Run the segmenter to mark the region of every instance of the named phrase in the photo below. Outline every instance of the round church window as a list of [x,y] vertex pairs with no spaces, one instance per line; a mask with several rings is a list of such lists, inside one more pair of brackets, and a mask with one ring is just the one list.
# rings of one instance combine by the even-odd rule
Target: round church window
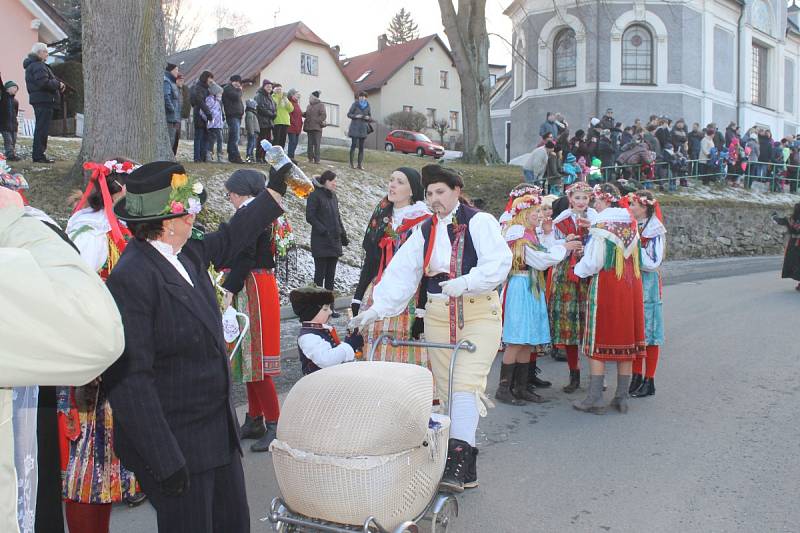
[[642,37],[637,34],[632,36],[631,41],[632,46],[637,47],[641,46],[643,41],[642,42]]

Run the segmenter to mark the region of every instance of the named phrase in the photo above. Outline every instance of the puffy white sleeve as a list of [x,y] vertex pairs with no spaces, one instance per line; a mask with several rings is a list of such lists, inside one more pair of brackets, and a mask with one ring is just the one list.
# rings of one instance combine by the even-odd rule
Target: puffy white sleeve
[[527,265],[536,270],[542,271],[555,265],[562,261],[566,257],[567,249],[560,245],[549,247],[547,251],[537,251],[526,245],[525,254],[525,261]]
[[91,269],[97,272],[104,266],[108,258],[108,238],[106,233],[92,228],[77,232],[69,236],[80,252],[81,257]]
[[[423,274],[424,250],[424,239],[421,231],[416,231],[411,236],[400,248],[384,271],[380,281],[374,288],[372,309],[376,311],[380,318],[392,317],[400,314],[408,305],[409,300],[413,297],[416,292]],[[504,248],[509,248],[503,243]]]
[[317,335],[313,334],[306,334],[298,337],[298,345],[302,352],[320,368],[325,368],[346,362],[353,361],[355,357],[354,350],[349,344],[342,342],[337,347],[332,347],[329,342]]
[[546,234],[542,231],[538,233],[540,240],[541,244],[548,249],[555,246],[562,246],[566,243],[566,239],[558,239],[556,236],[556,231],[555,226],[552,231],[548,234]]
[[655,271],[660,267],[664,257],[664,235],[659,235],[649,240],[647,246],[642,248],[642,269],[645,271]]
[[479,294],[493,290],[505,281],[510,270],[513,256],[501,232],[500,226],[497,220],[487,213],[478,213],[470,219],[469,228],[470,233],[478,258],[478,263],[464,277],[467,283],[467,291],[474,294]]
[[605,252],[606,248],[605,244],[606,240],[602,237],[592,236],[584,250],[584,254],[580,261],[575,266],[574,271],[575,275],[581,278],[586,278],[595,275],[601,271],[605,262]]

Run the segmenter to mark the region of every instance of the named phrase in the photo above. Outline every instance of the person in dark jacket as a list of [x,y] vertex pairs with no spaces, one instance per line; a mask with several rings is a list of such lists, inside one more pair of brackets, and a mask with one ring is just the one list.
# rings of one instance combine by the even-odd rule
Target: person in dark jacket
[[5,158],[9,161],[19,161],[20,159],[16,154],[16,140],[18,128],[18,102],[15,96],[18,91],[18,87],[16,83],[12,81],[4,82],[0,76],[0,133],[3,137]]
[[333,290],[336,270],[338,259],[342,254],[342,248],[350,243],[341,220],[336,192],[336,174],[328,169],[322,175],[314,179],[315,190],[308,196],[306,207],[306,220],[312,226],[311,237],[311,250],[315,265],[314,281],[317,286],[324,287],[329,290]]
[[176,78],[176,86],[180,95],[180,120],[177,124],[176,133],[172,146],[173,154],[177,154],[182,127],[182,121],[190,119],[192,111],[191,102],[191,93],[189,88],[185,84],[185,77],[180,72]]
[[23,64],[27,89],[30,103],[34,109],[36,123],[33,137],[32,158],[34,162],[47,163],[52,163],[54,160],[47,157],[45,153],[49,134],[49,128],[54,110],[60,106],[60,99],[66,85],[57,78],[46,62],[48,55],[48,49],[46,44],[37,42],[33,45],[31,53],[24,59]]
[[229,365],[217,296],[207,271],[211,264],[227,264],[283,212],[281,202],[289,165],[271,173],[269,187],[216,232],[205,234],[202,239],[191,239],[195,218],[206,196],[201,184],[188,177],[183,167],[170,161],[150,162],[131,173],[126,180],[126,196],[113,207],[116,215],[126,222],[134,235],[106,283],[119,309],[125,333],[125,349],[120,357],[101,378],[114,413],[114,447],[121,461],[135,473],[156,512],[159,533],[249,533],[249,517],[236,415],[231,402]]
[[288,137],[288,157],[294,162],[296,149],[299,141],[299,137],[303,130],[303,112],[299,102],[301,95],[296,89],[290,89],[287,94],[289,101],[292,105],[292,110],[289,115],[290,117],[290,124],[287,131]]
[[229,83],[223,87],[222,102],[225,117],[228,128],[227,151],[228,161],[232,163],[243,163],[238,147],[240,137],[241,123],[244,116],[245,109],[242,99],[242,93],[241,76],[234,75],[229,78]]
[[350,167],[355,169],[354,158],[356,147],[358,147],[358,169],[363,169],[364,147],[365,141],[370,132],[372,119],[370,106],[367,100],[367,92],[361,91],[358,95],[356,100],[351,106],[347,115],[351,120],[348,132],[348,136],[351,138],[350,159]]
[[309,98],[309,103],[304,114],[305,122],[303,128],[307,135],[308,140],[307,155],[309,162],[320,163],[320,149],[322,133],[323,128],[327,126],[327,114],[325,105],[320,99],[321,91],[314,91]]
[[[163,84],[164,102],[167,127],[171,145],[175,148],[177,147],[176,139],[178,138],[180,130],[180,119],[182,94],[177,85],[177,80],[179,73],[178,67],[174,64],[168,63],[165,69]],[[177,153],[174,149],[172,153]]]
[[272,97],[273,85],[268,79],[263,80],[261,88],[256,92],[255,99],[257,106],[256,110],[259,124],[259,130],[258,141],[256,145],[256,158],[257,162],[265,162],[265,153],[261,146],[261,141],[265,139],[271,142],[273,121],[277,115],[277,111],[275,103]]
[[213,73],[207,71],[203,71],[191,91],[191,102],[193,110],[194,136],[194,162],[205,162],[207,158],[206,146],[208,141],[208,133],[207,128],[208,118],[213,115],[206,103],[206,99],[210,94],[209,89],[210,83],[214,81]]
[[759,159],[761,170],[761,176],[768,177],[772,175],[773,167],[773,141],[771,132],[769,129],[766,129],[758,131],[759,155],[758,161]]

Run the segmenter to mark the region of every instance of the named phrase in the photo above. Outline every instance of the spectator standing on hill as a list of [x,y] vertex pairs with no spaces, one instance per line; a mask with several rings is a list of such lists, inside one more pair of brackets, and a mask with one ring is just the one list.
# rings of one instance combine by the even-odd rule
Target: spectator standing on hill
[[548,112],[546,116],[546,120],[541,124],[539,131],[539,135],[544,139],[546,133],[550,133],[553,139],[558,135],[558,127],[556,123],[555,116],[554,112]]
[[308,196],[306,207],[306,221],[312,226],[311,237],[311,250],[315,266],[314,283],[329,290],[333,291],[336,270],[338,261],[342,254],[342,248],[348,246],[349,241],[341,220],[336,189],[336,174],[327,169],[322,175],[314,179],[315,190]]
[[209,87],[209,95],[206,99],[206,104],[210,111],[210,115],[207,116],[208,136],[208,151],[210,160],[213,161],[213,149],[216,144],[216,161],[222,163],[222,146],[223,142],[222,135],[222,131],[224,120],[222,105],[222,97],[223,89],[217,84],[212,82]]
[[178,122],[176,133],[172,148],[174,154],[177,154],[178,147],[182,129],[182,120],[188,120],[191,116],[192,111],[191,102],[191,93],[189,88],[185,84],[185,79],[184,75],[179,73],[176,79],[176,85],[179,91],[181,98],[180,105],[181,103],[180,115],[181,121]]
[[262,87],[256,92],[255,101],[257,105],[257,113],[259,128],[258,141],[256,146],[257,162],[265,162],[265,153],[261,147],[261,141],[265,139],[269,141],[273,139],[272,134],[273,122],[277,113],[275,103],[272,98],[273,86],[271,82],[266,79],[262,81]]
[[251,163],[255,161],[255,154],[257,139],[259,132],[259,127],[257,111],[257,104],[255,100],[251,99],[246,101],[245,123],[245,127],[247,135],[246,162]]
[[35,128],[33,137],[32,158],[34,162],[45,163],[51,163],[55,161],[45,155],[47,146],[50,124],[55,109],[59,108],[61,95],[65,89],[65,84],[56,77],[46,61],[49,55],[47,44],[37,42],[33,46],[30,54],[24,59],[25,79],[30,103],[34,109],[35,119]]
[[358,148],[358,169],[363,169],[364,149],[365,141],[372,128],[371,124],[372,120],[371,111],[366,92],[359,92],[356,100],[351,106],[348,112],[348,117],[351,121],[348,131],[348,135],[351,139],[350,158],[349,156],[351,168],[355,168],[354,159],[356,147]]
[[224,86],[222,96],[222,104],[226,122],[228,127],[227,150],[228,161],[232,163],[243,163],[238,146],[240,137],[241,123],[245,111],[242,99],[242,93],[241,76],[234,75],[229,78],[229,83]]
[[701,178],[703,184],[708,185],[710,181],[716,177],[716,170],[711,161],[711,153],[712,149],[715,149],[714,142],[715,129],[707,127],[705,136],[701,142],[699,158]]
[[193,112],[194,134],[194,162],[205,162],[207,158],[208,128],[208,118],[211,117],[211,111],[208,107],[206,102],[209,95],[209,86],[214,80],[213,74],[208,71],[203,71],[191,91],[191,101]]
[[16,142],[18,127],[18,102],[15,96],[18,91],[18,86],[14,81],[3,82],[0,77],[0,132],[3,138],[5,158],[9,161],[19,161],[20,159],[16,154]]
[[290,114],[294,107],[284,92],[281,84],[277,83],[273,87],[273,91],[272,98],[275,104],[276,110],[276,116],[273,122],[273,144],[285,147],[288,130],[290,123]]
[[321,91],[313,91],[309,98],[309,103],[304,114],[305,121],[304,130],[307,133],[308,141],[307,155],[309,162],[320,163],[320,150],[322,131],[326,125],[327,114],[325,105],[320,99]]
[[292,110],[290,113],[290,123],[288,131],[288,157],[294,162],[296,149],[299,141],[299,137],[303,129],[303,113],[299,102],[301,95],[296,89],[289,89],[288,96],[289,101],[292,105]]
[[[165,70],[163,84],[165,114],[170,144],[174,149],[177,145],[176,140],[179,136],[180,128],[182,95],[180,90],[177,85],[179,70],[175,64],[167,63]],[[175,153],[175,148],[172,152]]]

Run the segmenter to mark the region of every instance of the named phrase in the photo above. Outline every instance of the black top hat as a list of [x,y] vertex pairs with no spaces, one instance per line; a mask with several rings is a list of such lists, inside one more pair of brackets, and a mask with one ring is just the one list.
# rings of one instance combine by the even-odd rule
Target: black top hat
[[207,195],[203,185],[186,176],[186,171],[182,165],[168,161],[158,161],[143,165],[132,172],[126,179],[126,195],[114,205],[114,212],[119,219],[130,222],[143,222],[165,220],[196,213],[196,209],[206,201]]
[[334,301],[334,297],[333,292],[324,288],[313,285],[298,288],[291,291],[289,295],[290,302],[295,313],[301,321],[310,321],[317,315],[324,305],[333,305]]

